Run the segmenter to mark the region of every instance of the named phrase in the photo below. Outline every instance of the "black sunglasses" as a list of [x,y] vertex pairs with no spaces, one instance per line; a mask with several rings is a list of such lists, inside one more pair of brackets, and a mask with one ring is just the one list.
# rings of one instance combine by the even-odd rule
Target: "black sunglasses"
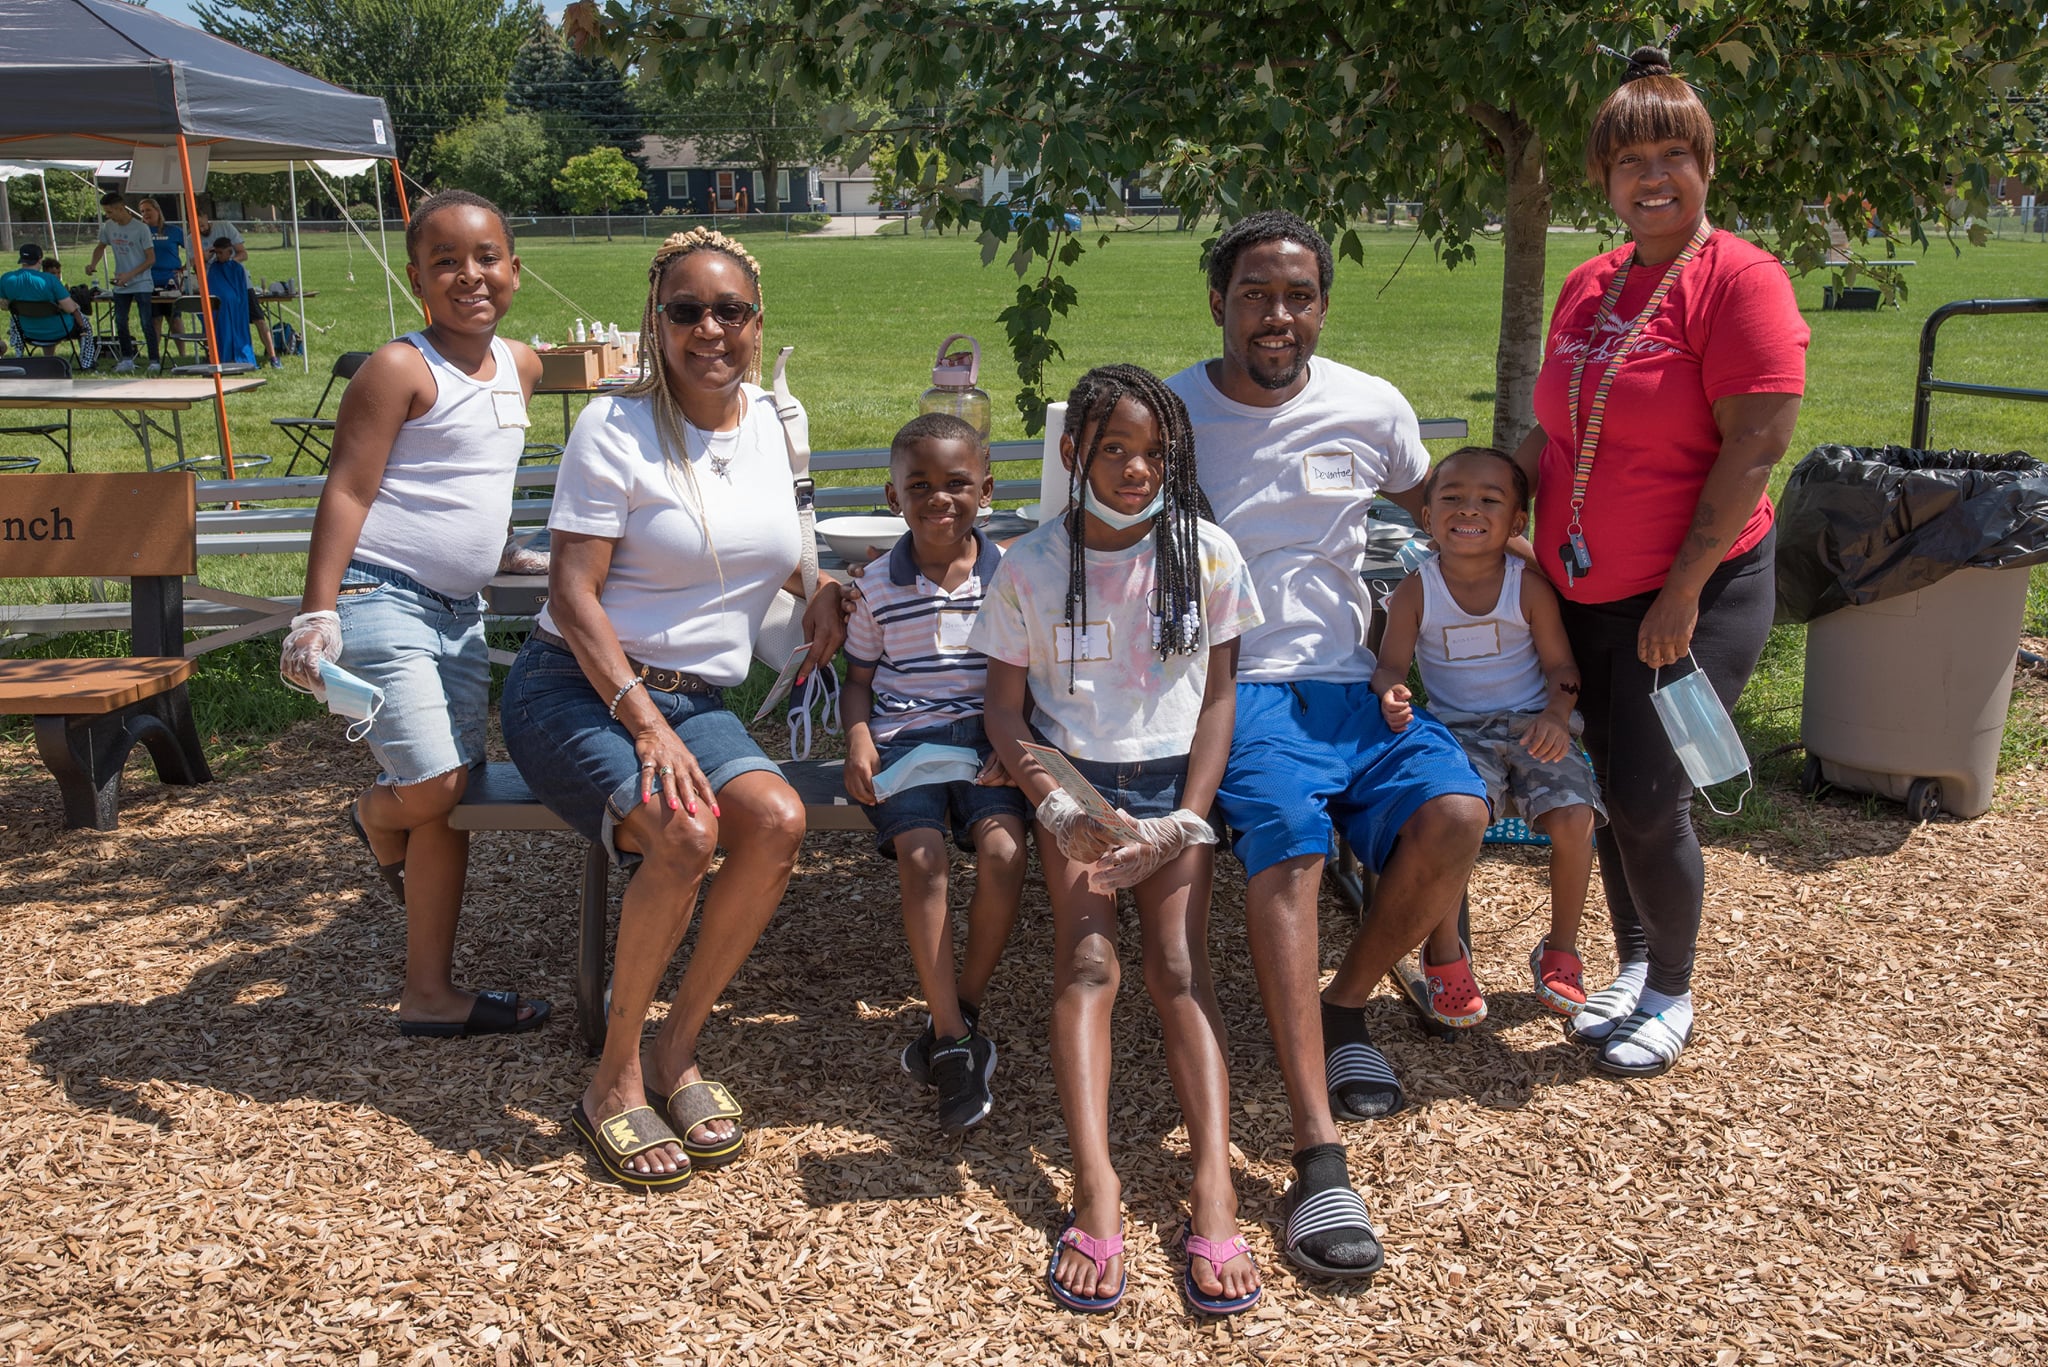
[[724,329],[742,327],[761,311],[757,303],[729,298],[709,305],[692,300],[674,299],[661,306],[661,310],[670,323],[683,328],[695,327],[708,311]]

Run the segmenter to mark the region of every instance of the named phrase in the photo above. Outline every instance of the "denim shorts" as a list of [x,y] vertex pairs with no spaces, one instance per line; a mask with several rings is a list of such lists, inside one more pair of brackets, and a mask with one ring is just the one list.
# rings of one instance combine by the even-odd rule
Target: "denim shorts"
[[[1016,817],[1021,826],[1029,821],[1030,812],[1020,789],[1011,785],[994,786],[957,781],[922,785],[897,792],[867,810],[876,830],[876,849],[884,858],[895,858],[894,838],[913,829],[949,830],[960,849],[973,850],[972,829],[982,820],[1005,815]],[[980,715],[896,734],[879,746],[878,774],[920,744],[930,743],[971,748],[985,762],[992,753]]]
[[480,594],[461,601],[436,593],[396,570],[352,560],[343,576],[336,604],[344,642],[340,666],[384,691],[384,703],[364,736],[380,765],[379,784],[397,786],[414,784],[484,762],[489,680],[489,662]]
[[[609,697],[596,691],[571,651],[530,638],[514,660],[501,700],[501,722],[508,752],[536,798],[585,837],[603,845],[617,865],[637,865],[640,855],[619,849],[615,841],[615,826],[641,804],[641,764],[626,726],[607,715]],[[689,694],[643,690],[694,757],[714,793],[737,776],[754,771],[781,773],[747,732],[739,718],[725,708],[722,693]]]
[[1168,815],[1181,806],[1181,792],[1185,782],[1189,756],[1183,755],[1138,761],[1089,761],[1069,756],[1075,768],[1094,785],[1111,806],[1122,810],[1134,818],[1150,818]]

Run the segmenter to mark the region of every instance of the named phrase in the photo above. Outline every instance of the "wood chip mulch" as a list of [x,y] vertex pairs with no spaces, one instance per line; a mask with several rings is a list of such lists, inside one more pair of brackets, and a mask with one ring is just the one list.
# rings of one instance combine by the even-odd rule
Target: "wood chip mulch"
[[[1268,1293],[1255,1313],[1214,1325],[1186,1313],[1169,1251],[1187,1175],[1184,1142],[1127,922],[1112,1127],[1132,1247],[1129,1294],[1117,1314],[1092,1320],[1055,1309],[1042,1286],[1049,1230],[1070,1186],[1046,1051],[1051,926],[1041,891],[1031,892],[986,1018],[1001,1050],[994,1116],[962,1142],[944,1142],[895,1055],[923,1021],[900,932],[893,873],[854,835],[811,838],[780,912],[705,1034],[706,1069],[740,1095],[753,1133],[746,1161],[668,1196],[633,1195],[599,1181],[564,1119],[589,1076],[571,1017],[578,849],[566,835],[477,838],[457,976],[554,999],[558,1021],[536,1035],[458,1042],[400,1040],[393,1027],[405,926],[337,814],[369,772],[364,752],[311,723],[272,743],[259,765],[203,789],[168,789],[131,765],[119,832],[66,832],[30,744],[0,743],[0,1363],[382,1364],[1071,1363],[2042,1363],[2048,1349],[2048,772],[2007,774],[1992,815],[1912,826],[1895,807],[1780,793],[1776,829],[1711,845],[1694,1045],[1667,1078],[1623,1084],[1596,1075],[1528,994],[1526,958],[1547,916],[1542,852],[1489,853],[1472,883],[1477,966],[1493,1016],[1466,1039],[1430,1040],[1387,992],[1370,1014],[1412,1097],[1396,1119],[1346,1127],[1351,1166],[1388,1244],[1388,1267],[1368,1289],[1299,1279],[1275,1249],[1289,1146],[1287,1114],[1245,948],[1240,871],[1221,860],[1212,953],[1229,1030],[1240,1198]],[[1591,982],[1612,969],[1597,887],[1585,938]],[[1347,942],[1345,914],[1325,899],[1325,969]]]

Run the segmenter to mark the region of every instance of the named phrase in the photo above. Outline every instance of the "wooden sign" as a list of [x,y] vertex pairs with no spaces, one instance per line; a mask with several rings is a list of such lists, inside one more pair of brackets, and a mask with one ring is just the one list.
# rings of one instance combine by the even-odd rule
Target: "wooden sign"
[[0,578],[75,576],[181,576],[196,573],[196,486],[192,472],[145,473],[0,474]]

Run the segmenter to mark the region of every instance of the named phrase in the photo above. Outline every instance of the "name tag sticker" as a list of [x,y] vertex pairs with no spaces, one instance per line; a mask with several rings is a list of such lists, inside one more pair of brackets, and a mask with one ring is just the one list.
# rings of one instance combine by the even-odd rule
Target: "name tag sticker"
[[1349,490],[1355,487],[1353,454],[1348,451],[1336,451],[1310,454],[1304,457],[1306,487],[1311,491],[1326,490]]
[[507,391],[492,390],[491,397],[498,428],[528,428],[530,424],[523,395],[519,390]]
[[1110,629],[1107,621],[1085,623],[1078,631],[1064,624],[1056,626],[1053,633],[1056,662],[1081,661],[1105,661],[1111,658]]
[[945,652],[958,652],[967,650],[969,637],[974,623],[974,616],[968,613],[943,611],[937,614],[937,641],[938,649]]
[[1488,622],[1443,628],[1445,655],[1450,661],[1492,657],[1501,654],[1501,648],[1498,623]]

